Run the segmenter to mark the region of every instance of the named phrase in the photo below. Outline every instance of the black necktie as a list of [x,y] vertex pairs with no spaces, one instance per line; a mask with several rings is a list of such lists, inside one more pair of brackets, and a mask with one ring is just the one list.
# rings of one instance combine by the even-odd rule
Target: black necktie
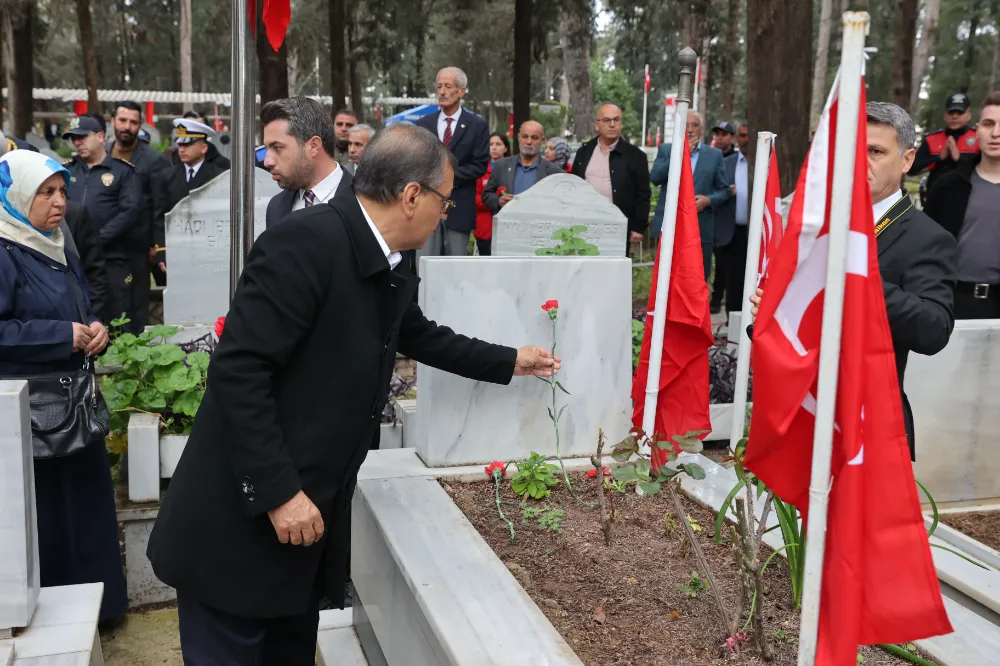
[[190,182],[193,180],[195,173],[195,169],[194,171],[193,167],[189,167],[188,182]]

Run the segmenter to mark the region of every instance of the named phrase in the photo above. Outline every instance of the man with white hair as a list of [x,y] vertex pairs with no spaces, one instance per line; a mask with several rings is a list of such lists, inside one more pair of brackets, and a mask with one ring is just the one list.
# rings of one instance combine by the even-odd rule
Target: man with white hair
[[356,173],[357,166],[367,145],[375,135],[375,130],[370,125],[364,124],[359,124],[352,127],[349,133],[348,144],[349,157],[351,165],[347,170],[353,175]]
[[458,67],[445,67],[437,73],[436,88],[441,112],[420,118],[416,124],[435,134],[455,157],[458,163],[455,173],[454,189],[451,197],[456,205],[447,218],[435,231],[423,249],[417,251],[417,256],[465,256],[468,252],[469,237],[475,227],[476,213],[476,181],[486,173],[489,162],[489,129],[485,119],[461,107],[461,101],[468,91],[468,80],[466,74]]

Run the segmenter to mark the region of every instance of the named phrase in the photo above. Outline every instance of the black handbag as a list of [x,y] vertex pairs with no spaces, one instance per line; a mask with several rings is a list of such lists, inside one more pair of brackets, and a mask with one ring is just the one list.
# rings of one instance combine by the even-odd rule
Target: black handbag
[[[28,383],[34,458],[50,458],[67,456],[80,451],[89,446],[103,443],[110,429],[110,413],[98,385],[91,357],[87,355],[81,369],[16,377],[6,379],[25,379]],[[70,274],[70,282],[76,301],[81,323],[85,325],[87,320],[81,290],[74,276]]]

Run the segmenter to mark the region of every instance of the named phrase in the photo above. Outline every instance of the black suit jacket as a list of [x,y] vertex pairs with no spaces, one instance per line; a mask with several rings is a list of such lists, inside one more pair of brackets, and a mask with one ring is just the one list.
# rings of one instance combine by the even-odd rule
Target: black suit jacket
[[[92,226],[86,207],[79,203],[67,201],[64,221],[71,236],[72,245],[78,254],[88,285],[92,312],[103,321],[109,321],[108,314],[103,310],[109,305],[108,300],[109,285],[106,270],[104,253],[98,237]],[[71,247],[68,241],[66,247]]]
[[154,173],[150,180],[153,209],[153,247],[160,249],[157,260],[166,262],[165,245],[165,214],[170,211],[193,190],[199,188],[227,170],[216,163],[210,162],[206,158],[190,183],[186,178],[186,168],[182,163],[173,164]]
[[[271,198],[266,209],[266,228],[271,228],[290,214],[299,190],[283,190]],[[343,176],[333,197],[338,197],[353,193],[353,176],[343,168]]]
[[[614,205],[618,207],[627,218],[629,231],[643,233],[648,226],[651,194],[649,169],[646,154],[639,148],[620,138],[609,157]],[[599,140],[595,138],[580,147],[574,159],[571,173],[585,179],[587,167]]]
[[[449,148],[457,160],[459,165],[454,174],[454,186],[450,198],[457,204],[443,223],[445,227],[453,230],[470,232],[475,229],[476,213],[476,181],[486,173],[489,163],[489,129],[485,119],[463,108],[457,123],[458,127],[453,127],[453,135]],[[432,132],[434,136],[438,136],[437,126],[440,112],[417,119],[416,124]]]
[[892,336],[907,432],[912,458],[915,454],[913,414],[903,389],[904,377],[909,351],[932,356],[947,346],[954,324],[954,305],[953,290],[956,278],[957,246],[955,239],[930,218],[915,208],[909,196],[904,196],[885,216],[875,221],[876,225],[887,219],[892,221],[877,237],[879,267],[884,289],[887,314]]
[[[291,214],[287,223],[266,230],[253,246],[227,317],[225,331],[211,360],[206,393],[151,535],[147,553],[159,579],[212,607],[241,617],[278,617],[304,613],[319,581],[333,605],[341,605],[349,555],[346,535],[350,519],[350,498],[355,479],[379,425],[397,350],[418,361],[471,378],[503,384],[511,380],[517,350],[468,338],[426,319],[412,298],[419,279],[403,271],[391,270],[355,199],[344,196]],[[318,506],[325,522],[325,536],[311,548],[279,543],[267,514],[302,490]]]

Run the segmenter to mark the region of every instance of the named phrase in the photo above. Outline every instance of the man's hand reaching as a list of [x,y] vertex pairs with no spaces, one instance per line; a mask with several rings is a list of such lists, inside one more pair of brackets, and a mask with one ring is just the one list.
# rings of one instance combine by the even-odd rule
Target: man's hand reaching
[[513,376],[529,376],[548,377],[559,370],[562,362],[558,356],[553,357],[551,351],[535,346],[526,346],[518,349]]

